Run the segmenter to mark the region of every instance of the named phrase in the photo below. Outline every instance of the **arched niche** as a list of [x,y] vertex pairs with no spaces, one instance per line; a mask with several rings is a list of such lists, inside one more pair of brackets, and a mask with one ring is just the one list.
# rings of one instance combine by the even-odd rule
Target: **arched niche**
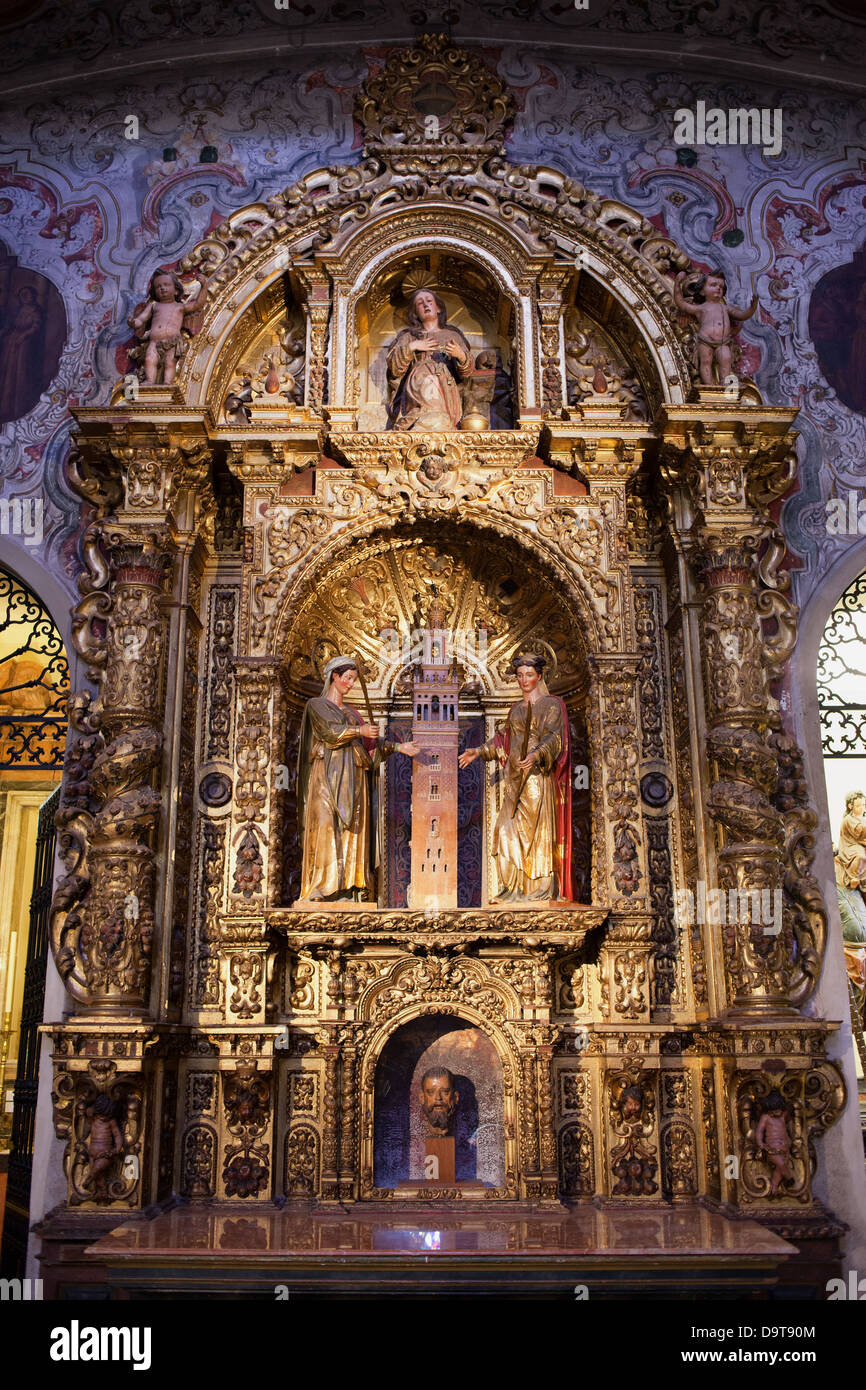
[[655,367],[665,401],[682,402],[692,382],[682,327],[678,324],[671,293],[676,271],[688,269],[688,259],[666,234],[619,200],[601,197],[552,166],[513,164],[508,158],[507,133],[516,108],[513,94],[480,56],[458,48],[444,35],[425,35],[412,50],[394,49],[381,69],[374,64],[354,102],[360,149],[354,162],[310,171],[289,188],[271,191],[265,200],[234,211],[181,261],[181,272],[206,271],[210,288],[204,342],[181,366],[177,382],[188,406],[211,398],[210,379],[238,311],[281,270],[293,266],[309,286],[316,380],[315,405],[321,406],[325,372],[329,375],[327,407],[340,412],[354,405],[355,372],[347,350],[354,334],[356,306],[386,265],[430,252],[483,264],[515,307],[520,403],[528,411],[557,411],[563,281],[576,271],[594,276],[633,317]]
[[[280,640],[286,715],[286,765],[291,777],[282,806],[283,902],[288,905],[298,896],[300,856],[294,782],[301,714],[306,700],[321,693],[323,668],[334,655],[347,652],[361,656],[374,715],[385,722],[387,738],[400,742],[411,737],[413,667],[418,659],[419,633],[425,630],[434,597],[442,610],[444,629],[458,638],[460,748],[475,746],[491,736],[520,694],[510,663],[517,652],[536,648],[560,654],[550,690],[565,701],[571,729],[573,767],[590,767],[589,775],[572,784],[573,888],[576,902],[591,902],[592,820],[590,782],[602,754],[589,751],[589,654],[594,645],[581,612],[556,575],[529,548],[495,532],[444,520],[403,525],[346,542],[312,570],[286,607],[291,619]],[[502,796],[502,779],[478,760],[460,772],[461,847],[458,874],[458,905],[466,908],[482,906],[489,836]],[[406,907],[409,878],[408,848],[411,831],[411,763],[398,755],[386,761],[379,788],[390,834],[382,848],[381,879],[383,906]],[[348,701],[363,713],[363,695],[356,688]]]
[[[381,268],[355,303],[353,339],[346,345],[353,362],[353,378],[347,386],[347,399],[356,407],[359,430],[382,430],[387,428],[389,392],[386,353],[400,331],[407,327],[412,296],[422,288],[433,290],[446,305],[448,325],[460,331],[470,344],[473,360],[485,349],[496,351],[513,387],[517,356],[515,303],[504,291],[487,265],[463,251],[448,253],[432,250],[394,261]],[[518,416],[515,400],[514,421]]]
[[[319,317],[318,347],[327,359],[327,402],[330,408],[349,409],[354,405],[357,365],[355,360],[356,310],[377,279],[394,267],[434,253],[463,260],[482,270],[515,307],[516,382],[521,405],[535,410],[541,399],[539,308],[554,280],[566,306],[577,296],[604,330],[619,316],[637,345],[631,359],[652,399],[675,404],[685,401],[691,384],[685,337],[672,300],[673,275],[689,263],[671,242],[623,204],[595,198],[552,169],[514,170],[503,161],[493,183],[467,185],[445,197],[438,187],[407,201],[399,178],[387,171],[369,181],[365,169],[316,171],[267,202],[239,210],[182,260],[181,272],[204,271],[210,279],[203,329],[179,367],[177,382],[188,406],[208,403],[215,416],[226,356],[234,359],[238,326],[253,301],[289,276],[293,289]],[[571,202],[584,204],[578,223]]]
[[583,271],[569,285],[563,316],[563,341],[565,368],[565,401],[568,406],[579,406],[602,397],[613,397],[624,410],[624,420],[649,422],[665,399],[665,390],[645,337],[636,318],[601,280]]
[[444,521],[405,523],[387,530],[379,527],[336,548],[292,596],[278,640],[287,685],[305,699],[318,692],[325,663],[347,647],[364,658],[370,695],[384,713],[392,700],[412,704],[405,678],[412,663],[411,633],[426,625],[430,602],[435,594],[444,610],[446,629],[465,634],[466,644],[459,657],[479,699],[502,701],[513,688],[508,666],[515,651],[540,642],[560,654],[554,685],[567,701],[586,696],[588,653],[595,647],[580,607],[537,553],[514,545],[512,538],[463,523]]
[[[304,655],[296,634],[308,635],[310,616],[320,605],[320,596],[329,579],[343,576],[347,592],[363,553],[387,555],[396,545],[430,544],[469,552],[478,547],[488,556],[499,556],[508,573],[512,605],[517,612],[524,574],[530,582],[524,592],[531,593],[537,579],[548,593],[555,594],[569,622],[568,648],[583,669],[589,656],[609,645],[601,624],[590,581],[602,578],[588,564],[578,567],[557,543],[555,535],[537,535],[504,511],[496,512],[495,526],[478,514],[470,518],[443,515],[407,521],[373,512],[350,531],[338,533],[309,555],[305,568],[294,567],[290,578],[280,585],[261,650],[284,665],[289,683],[315,683],[321,665],[333,654],[327,644]],[[382,696],[393,678],[378,651],[381,629],[394,625],[395,610],[367,603],[362,616],[351,598],[349,609],[330,607],[329,619],[371,664],[370,692]],[[587,498],[580,516],[586,532],[598,548],[602,546],[604,527],[599,506]],[[403,623],[411,612],[409,595],[402,599]],[[524,637],[531,625],[524,614]],[[346,627],[347,617],[360,623]],[[254,589],[253,606],[259,601]],[[552,641],[555,651],[564,649]],[[487,663],[494,657],[488,650]]]
[[[866,539],[852,544],[831,564],[801,609],[798,639],[788,674],[789,690],[799,692],[792,705],[796,739],[804,753],[804,766],[817,813],[814,870],[827,910],[828,932],[821,974],[810,1006],[820,1016],[840,1020],[840,1027],[828,1038],[828,1055],[842,1072],[850,1095],[857,1093],[849,994],[830,831],[831,817],[825,778],[818,682],[819,653],[830,617],[846,590],[866,568]],[[862,1133],[856,1105],[848,1105],[825,1139],[825,1161],[815,1176],[815,1194],[851,1225],[846,1254],[852,1267],[862,1267],[866,1257],[866,1231],[863,1220],[863,1189],[845,1181],[851,1173],[862,1174]]]
[[62,767],[67,728],[67,705],[70,689],[69,666],[62,635],[41,600],[7,571],[0,569],[0,782],[16,779],[51,785]]
[[420,1099],[421,1083],[426,1073],[446,1068],[454,1076],[454,1091],[458,1098],[449,1129],[455,1141],[456,1182],[460,1185],[467,1183],[499,1188],[505,1183],[505,1124],[503,1068],[495,1045],[484,1030],[459,1016],[435,1013],[412,1019],[398,1028],[386,1041],[376,1064],[374,1091],[373,1181],[376,1188],[398,1188],[402,1182],[424,1186],[425,1120]]
[[[376,528],[367,536],[349,538],[317,566],[313,577],[305,576],[302,591],[291,594],[288,622],[279,636],[280,655],[289,685],[301,692],[316,693],[324,663],[349,646],[364,658],[370,695],[377,703],[399,698],[405,690],[404,676],[412,661],[409,644],[412,631],[425,625],[431,599],[436,595],[444,611],[445,627],[465,633],[468,641],[461,655],[468,679],[479,686],[479,695],[496,700],[512,689],[506,668],[515,650],[540,640],[562,654],[556,676],[557,691],[568,699],[585,695],[588,654],[595,646],[586,628],[585,615],[539,555],[501,535],[463,522],[443,519]],[[478,634],[474,651],[468,643],[469,634]]]
[[379,303],[379,285],[405,303],[408,287],[402,283],[416,275],[436,278],[436,288],[457,298],[467,297],[473,313],[486,319],[508,349],[519,405],[534,407],[538,400],[538,364],[536,282],[541,270],[555,259],[503,221],[480,193],[477,201],[455,208],[433,199],[410,207],[385,195],[376,202],[374,214],[359,225],[347,226],[315,260],[330,281],[333,306],[330,355],[330,399],[336,407],[357,407],[361,386],[357,326],[366,301]]
[[308,354],[308,333],[302,288],[292,276],[284,274],[271,282],[247,306],[237,321],[215,371],[210,393],[211,410],[217,425],[233,427],[247,423],[250,405],[261,404],[280,407],[283,418],[291,407],[303,407],[306,393],[305,360]]

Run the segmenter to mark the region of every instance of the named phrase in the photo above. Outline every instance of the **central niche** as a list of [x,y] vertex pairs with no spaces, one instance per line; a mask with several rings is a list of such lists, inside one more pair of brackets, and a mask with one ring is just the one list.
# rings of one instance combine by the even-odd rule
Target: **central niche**
[[384,1047],[376,1071],[374,1102],[374,1183],[377,1188],[397,1188],[401,1183],[424,1184],[427,1137],[432,1128],[422,1107],[422,1083],[425,1077],[453,1078],[453,1110],[442,1128],[454,1142],[455,1182],[503,1187],[505,1179],[504,1138],[504,1094],[502,1065],[492,1041],[481,1029],[452,1016],[435,1015],[415,1020],[398,1029]]
[[357,304],[354,393],[360,431],[390,429],[399,415],[394,400],[398,381],[389,378],[388,353],[400,334],[411,327],[412,304],[419,291],[433,292],[444,307],[448,328],[467,345],[471,369],[461,383],[467,429],[477,414],[477,405],[489,415],[491,428],[514,428],[519,412],[516,390],[515,320],[513,307],[484,267],[459,255],[433,251],[383,270]]
[[[361,658],[375,718],[383,721],[387,740],[408,742],[413,726],[413,686],[426,643],[454,642],[457,752],[490,738],[520,694],[510,663],[517,652],[540,649],[556,660],[550,691],[566,701],[573,754],[572,835],[573,894],[575,902],[590,903],[590,779],[585,708],[589,676],[581,628],[550,575],[511,539],[444,520],[373,535],[348,547],[311,586],[299,610],[286,653],[288,684],[287,766],[291,776],[285,807],[283,901],[289,905],[298,896],[300,859],[294,786],[300,718],[305,700],[322,692],[322,670],[335,655],[347,653]],[[457,908],[482,907],[491,876],[490,843],[504,785],[500,769],[479,759],[459,771],[457,783]],[[376,782],[379,847],[377,859],[378,902],[381,907],[408,908],[412,857],[413,763],[397,755],[387,760]],[[353,689],[347,701],[363,714],[365,705],[360,689]]]

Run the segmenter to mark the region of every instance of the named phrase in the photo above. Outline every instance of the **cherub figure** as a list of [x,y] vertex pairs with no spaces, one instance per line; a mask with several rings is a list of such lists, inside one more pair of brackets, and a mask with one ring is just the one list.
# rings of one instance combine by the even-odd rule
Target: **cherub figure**
[[115,1105],[107,1094],[100,1094],[92,1105],[90,1133],[87,1142],[90,1177],[93,1183],[96,1200],[108,1200],[108,1175],[117,1156],[123,1152],[123,1142],[119,1127],[114,1117]]
[[452,466],[442,457],[435,455],[427,455],[422,460],[418,469],[419,482],[430,491],[440,491],[440,485],[446,474],[450,472]]
[[196,276],[201,289],[193,299],[184,300],[184,287],[173,270],[159,269],[151,277],[148,299],[137,306],[127,321],[141,339],[141,344],[129,354],[134,361],[143,362],[145,384],[156,384],[161,370],[163,383],[167,385],[174,381],[178,363],[187,350],[189,337],[200,330],[208,282],[200,272]]
[[620,1098],[620,1117],[623,1125],[630,1125],[640,1122],[643,1108],[643,1095],[639,1086],[632,1085],[624,1088]]
[[727,305],[725,298],[727,290],[725,275],[719,270],[713,270],[704,275],[686,277],[686,272],[680,272],[675,281],[673,295],[677,308],[698,319],[697,346],[697,363],[702,382],[708,386],[714,385],[714,365],[718,375],[718,384],[724,384],[731,367],[731,344],[738,330],[734,325],[751,317],[755,312],[758,302],[756,295],[746,310]]
[[774,1089],[767,1095],[755,1133],[755,1141],[758,1148],[763,1150],[772,1169],[770,1196],[777,1195],[784,1179],[790,1176],[789,1158],[791,1149],[791,1141],[788,1132],[785,1114],[785,1103],[778,1089]]

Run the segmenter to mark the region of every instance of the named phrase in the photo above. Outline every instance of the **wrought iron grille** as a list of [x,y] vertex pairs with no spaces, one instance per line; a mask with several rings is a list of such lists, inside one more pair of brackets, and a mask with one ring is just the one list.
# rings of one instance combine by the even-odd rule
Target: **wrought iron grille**
[[866,571],[845,590],[833,610],[824,631],[818,655],[818,700],[822,733],[822,747],[825,758],[866,757]]
[[67,700],[69,692],[69,668],[61,636],[48,612],[36,597],[9,575],[0,572],[0,770],[56,769],[62,767],[67,724]]

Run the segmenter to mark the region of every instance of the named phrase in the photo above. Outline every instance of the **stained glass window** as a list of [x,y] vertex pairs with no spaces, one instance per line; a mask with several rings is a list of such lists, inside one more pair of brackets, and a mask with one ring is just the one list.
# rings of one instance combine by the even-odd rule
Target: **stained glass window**
[[69,692],[69,669],[62,639],[50,615],[37,598],[12,577],[0,571],[0,770],[56,769],[62,766],[67,724],[67,700]]

